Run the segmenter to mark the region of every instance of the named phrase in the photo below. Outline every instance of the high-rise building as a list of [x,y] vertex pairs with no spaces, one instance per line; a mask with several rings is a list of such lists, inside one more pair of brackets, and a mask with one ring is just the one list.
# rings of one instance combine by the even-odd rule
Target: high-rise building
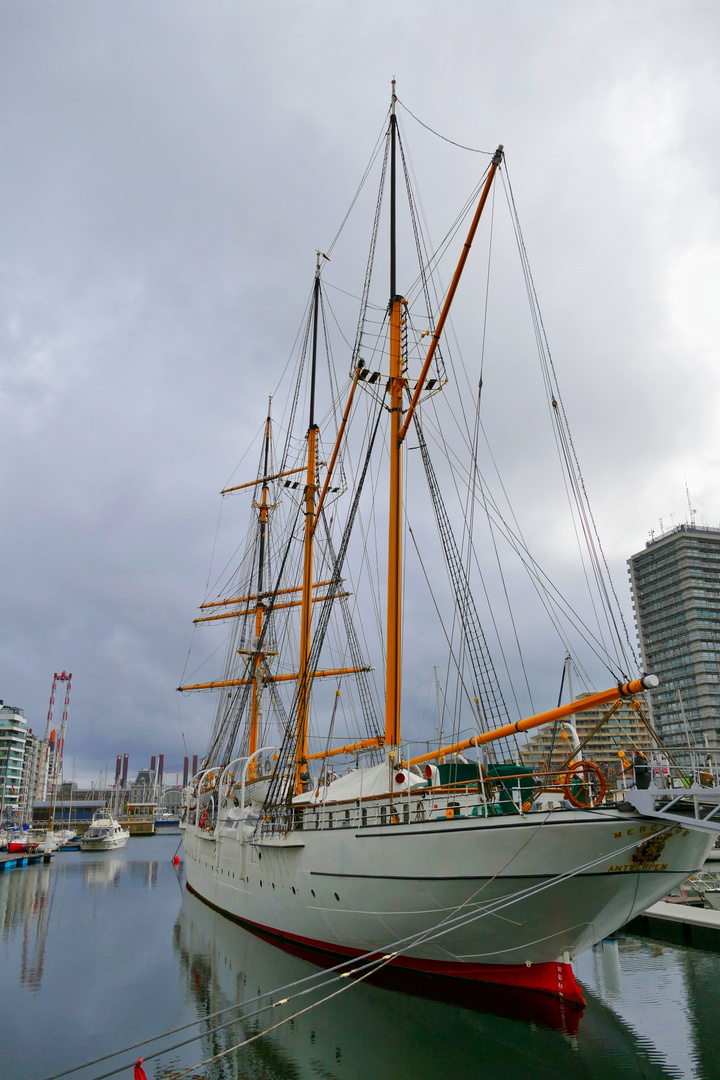
[[649,541],[643,549],[628,560],[638,636],[644,670],[659,676],[660,686],[649,694],[654,723],[667,747],[688,746],[713,749],[720,747],[720,529],[683,524]]
[[22,709],[4,705],[0,700],[0,811],[8,816],[20,811],[23,805],[23,791],[22,787],[23,769],[26,735],[26,723]]

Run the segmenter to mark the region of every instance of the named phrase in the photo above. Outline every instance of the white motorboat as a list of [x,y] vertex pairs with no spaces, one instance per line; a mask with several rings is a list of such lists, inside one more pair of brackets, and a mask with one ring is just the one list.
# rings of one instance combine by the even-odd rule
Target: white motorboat
[[79,839],[80,848],[84,851],[97,851],[112,850],[124,847],[128,840],[130,835],[129,831],[123,827],[108,809],[95,811],[90,827]]

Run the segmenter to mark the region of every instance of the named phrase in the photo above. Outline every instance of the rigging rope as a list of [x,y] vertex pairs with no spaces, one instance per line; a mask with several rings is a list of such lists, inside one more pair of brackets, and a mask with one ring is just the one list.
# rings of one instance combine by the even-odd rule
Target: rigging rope
[[[342,570],[353,526],[369,465],[383,409],[378,408],[376,420],[368,446],[365,460],[345,527],[336,559],[327,596],[321,607],[306,668],[299,673],[290,714],[295,718],[301,691],[309,697],[313,682],[334,602],[334,595],[337,591],[342,578]],[[292,795],[289,785],[289,769],[296,750],[297,732],[293,731],[282,740],[274,774],[271,779],[263,807],[264,811],[272,813],[278,805],[291,799]]]
[[417,117],[400,99],[396,97],[397,103],[417,122],[423,127],[437,137],[450,144],[467,151],[492,157],[494,152],[470,147],[459,143],[441,134]]
[[[233,1024],[253,1017],[307,994],[313,989],[322,989],[336,979],[346,980],[340,990],[348,989],[413,948],[438,940],[451,932],[498,913],[522,901],[588,872],[617,856],[638,846],[637,838],[565,873],[555,875],[538,885],[532,885],[503,897],[492,899],[483,904],[474,904],[470,913],[457,914],[504,871],[535,836],[534,832],[508,862],[477,890],[434,926],[399,939],[386,947],[366,953],[357,958],[356,967],[349,971],[343,971],[351,961],[345,960],[335,966],[217,1011],[148,1039],[45,1078],[45,1080],[56,1080],[172,1035],[233,1011],[286,992],[313,980],[320,980],[329,974],[333,977],[278,1002],[272,1002],[262,1008],[176,1044],[145,1055],[146,1061],[162,1056]],[[188,1075],[195,1070],[241,1048],[279,1025],[269,1028],[213,1057],[179,1073],[173,1074],[173,1080]],[[127,1064],[95,1076],[94,1080],[105,1080],[129,1068]],[[652,835],[656,838],[670,834],[676,825],[672,824]],[[357,972],[365,972],[364,977],[351,980],[350,976]],[[538,824],[541,829],[550,814],[545,814]],[[286,1023],[298,1016],[299,1012],[279,1022]],[[312,1008],[327,1000],[322,999],[307,1008]]]
[[455,601],[476,684],[474,690],[480,701],[482,722],[486,731],[492,726],[503,726],[509,723],[509,715],[490,654],[474,600],[447,513],[424,435],[419,411],[415,410],[414,423],[447,567],[455,595]]
[[[542,362],[547,364],[551,376],[555,402],[554,411],[562,421],[561,427],[574,462],[573,479],[579,486],[582,493],[581,507],[588,517],[592,530],[592,537],[587,536],[592,557],[596,544],[604,572],[599,566],[600,576],[599,587],[607,599],[607,611],[612,621],[618,645],[623,658],[627,664],[628,658],[615,616],[616,612],[619,616],[630,657],[635,666],[639,671],[639,664],[616,592],[590,503],[576,450],[573,441],[546,332],[519,218],[506,161],[504,174],[507,179],[507,190],[521,259],[531,295],[533,311],[537,319],[543,347],[541,351]],[[614,606],[610,602],[606,591],[607,585],[612,593]]]

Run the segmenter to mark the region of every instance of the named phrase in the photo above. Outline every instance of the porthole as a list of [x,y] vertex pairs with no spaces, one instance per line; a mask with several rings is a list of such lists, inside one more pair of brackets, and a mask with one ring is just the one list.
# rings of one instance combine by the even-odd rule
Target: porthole
[[339,902],[340,899],[338,894],[336,893],[334,893],[335,900]]
[[316,895],[314,890],[311,889],[311,894],[314,899]]
[[297,894],[296,893],[296,890],[294,886],[292,888],[291,886],[293,895]]
[[261,888],[263,887],[263,883],[261,879],[259,883],[259,884]]

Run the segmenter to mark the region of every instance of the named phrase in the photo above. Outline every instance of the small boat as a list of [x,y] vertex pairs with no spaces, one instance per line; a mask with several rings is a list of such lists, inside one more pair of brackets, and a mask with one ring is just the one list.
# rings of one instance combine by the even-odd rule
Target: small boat
[[90,826],[85,834],[79,840],[80,850],[89,851],[114,850],[125,846],[130,835],[129,831],[123,827],[109,810],[103,809],[95,812]]
[[180,820],[178,814],[167,811],[156,812],[154,822],[155,834],[180,834]]
[[24,840],[19,839],[17,840],[10,840],[7,844],[7,852],[10,854],[23,854],[28,853],[31,849],[28,843]]

